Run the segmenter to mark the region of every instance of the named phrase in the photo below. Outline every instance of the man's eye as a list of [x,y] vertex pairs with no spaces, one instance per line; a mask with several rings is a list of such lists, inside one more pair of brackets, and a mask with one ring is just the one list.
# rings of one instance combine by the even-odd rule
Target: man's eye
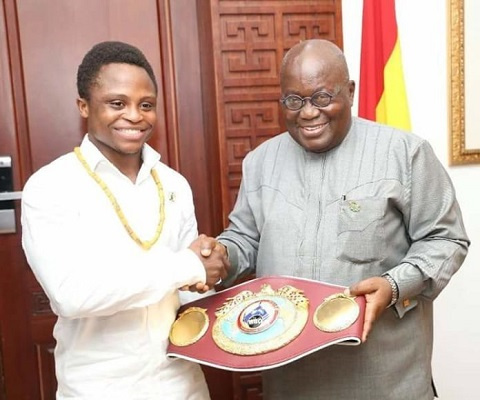
[[316,99],[323,99],[323,100],[331,98],[329,97],[331,96],[327,93],[323,92],[318,92],[320,93],[315,94],[313,98]]
[[287,103],[291,105],[298,105],[302,103],[302,99],[301,99],[297,97],[287,97],[286,100]]
[[325,107],[329,105],[331,101],[333,96],[325,92],[320,92],[312,96],[312,101],[315,106],[320,107]]
[[150,103],[142,103],[141,106],[142,109],[146,110],[150,110],[154,108],[154,105]]
[[110,104],[112,107],[117,108],[121,108],[123,106],[123,102],[119,101],[111,101]]

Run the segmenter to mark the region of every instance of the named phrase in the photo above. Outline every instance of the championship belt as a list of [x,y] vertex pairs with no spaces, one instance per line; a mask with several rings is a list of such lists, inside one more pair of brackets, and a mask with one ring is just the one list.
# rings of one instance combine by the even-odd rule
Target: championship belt
[[234,371],[257,371],[284,365],[333,344],[360,344],[365,310],[365,296],[348,296],[344,294],[345,287],[307,279],[284,276],[271,276],[254,279],[184,305],[179,309],[176,320],[172,326],[169,337],[170,341],[167,351],[167,357],[179,357],[214,367]]

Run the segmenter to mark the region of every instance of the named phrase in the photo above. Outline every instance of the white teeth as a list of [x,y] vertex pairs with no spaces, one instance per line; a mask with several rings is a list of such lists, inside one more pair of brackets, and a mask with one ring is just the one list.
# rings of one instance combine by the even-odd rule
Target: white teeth
[[141,131],[137,129],[119,129],[120,132],[127,134],[133,134],[131,135],[137,134]]
[[324,127],[327,124],[319,124],[321,125],[313,126],[309,126],[303,127],[304,130],[309,131],[316,131]]

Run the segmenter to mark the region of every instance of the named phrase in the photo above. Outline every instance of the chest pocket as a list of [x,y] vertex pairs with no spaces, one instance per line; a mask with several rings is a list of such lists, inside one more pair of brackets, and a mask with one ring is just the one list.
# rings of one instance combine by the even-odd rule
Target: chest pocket
[[370,263],[383,260],[385,256],[386,247],[385,243],[383,217],[384,217],[387,203],[387,199],[383,198],[365,198],[361,199],[354,199],[340,201],[338,221],[337,240],[337,258],[341,261],[358,264]]

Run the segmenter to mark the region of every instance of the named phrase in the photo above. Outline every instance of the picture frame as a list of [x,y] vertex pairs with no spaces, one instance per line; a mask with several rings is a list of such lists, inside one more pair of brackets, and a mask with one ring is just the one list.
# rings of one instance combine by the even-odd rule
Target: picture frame
[[[480,69],[480,65],[472,65],[467,63],[480,63],[478,57],[468,57],[465,50],[469,49],[466,42],[471,36],[468,29],[478,29],[480,34],[480,24],[478,28],[474,24],[470,24],[465,19],[465,11],[466,3],[470,6],[475,6],[475,0],[448,0],[448,22],[447,27],[449,35],[448,45],[449,99],[449,122],[450,144],[450,165],[459,165],[480,163],[480,145],[476,144],[480,142],[480,124],[469,124],[470,114],[466,115],[470,110],[480,109],[480,98],[476,99],[469,93],[474,93],[478,96],[479,90],[475,91],[478,82],[470,82],[466,68],[471,68],[472,71]],[[468,80],[468,86],[469,94],[465,94]],[[474,113],[474,116],[480,115],[480,113]]]

